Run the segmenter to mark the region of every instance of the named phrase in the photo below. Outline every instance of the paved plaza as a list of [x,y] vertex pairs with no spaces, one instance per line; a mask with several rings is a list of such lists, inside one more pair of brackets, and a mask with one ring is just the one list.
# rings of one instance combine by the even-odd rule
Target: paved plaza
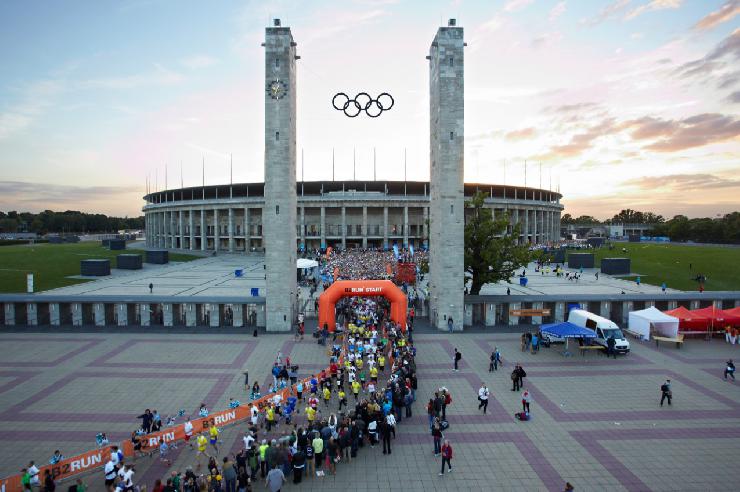
[[[402,421],[391,457],[382,454],[380,447],[361,449],[356,460],[338,465],[336,476],[312,477],[299,486],[285,485],[286,490],[561,490],[567,480],[579,490],[731,490],[740,482],[740,469],[736,464],[740,442],[740,384],[722,379],[723,364],[729,357],[738,358],[739,348],[720,341],[689,340],[681,350],[632,341],[633,353],[615,360],[591,353],[564,358],[558,345],[534,355],[519,351],[519,334],[490,332],[471,334],[420,334],[415,337],[420,385],[413,417]],[[183,408],[193,415],[202,401],[212,410],[225,409],[231,396],[246,403],[242,372],[248,369],[251,381],[269,382],[268,370],[278,349],[300,365],[303,376],[326,365],[326,352],[311,339],[295,344],[291,335],[224,335],[215,330],[210,334],[101,334],[3,333],[0,337],[3,349],[0,359],[0,476],[16,472],[31,459],[44,464],[57,447],[68,456],[95,446],[95,435],[105,430],[112,441],[127,439],[140,422],[135,417],[146,408],[156,408],[164,417]],[[440,460],[433,457],[425,409],[429,394],[442,385],[452,390],[453,404],[447,410],[450,428],[444,435],[454,446],[453,473],[438,477]],[[194,463],[194,452],[180,445],[171,470],[154,458],[137,459],[137,480],[151,487],[156,478]],[[518,360],[528,373],[524,385],[532,392],[533,421],[517,422],[512,415],[520,409],[520,394],[511,391],[510,370]],[[239,450],[244,424],[223,428],[225,449]],[[673,380],[674,406],[658,407],[659,387],[665,378]],[[484,380],[493,395],[486,416],[477,411],[477,389]],[[503,370],[488,373],[488,354],[498,345],[504,360]],[[455,346],[464,354],[459,373],[451,371],[451,355]],[[100,472],[86,477],[91,491],[103,490]]]
[[[135,271],[112,269],[111,276],[84,283],[44,292],[61,295],[141,295],[149,293],[149,283],[153,285],[155,295],[190,297],[229,296],[249,296],[252,288],[258,288],[263,296],[265,287],[264,272],[264,257],[258,254],[250,255],[221,253],[217,256],[211,256],[184,263],[175,262],[165,265],[144,264],[143,269]],[[553,273],[543,274],[535,272],[535,263],[526,267],[528,282],[526,287],[520,286],[518,277],[513,278],[511,283],[486,284],[481,291],[482,295],[505,294],[508,287],[513,295],[537,295],[541,294],[562,295],[582,294],[605,295],[647,293],[653,294],[662,292],[660,286],[634,282],[603,274],[596,278],[597,269],[584,269],[578,281],[568,280],[563,276],[558,277]],[[243,270],[242,277],[236,277],[235,270]],[[580,271],[565,269],[571,273]],[[679,292],[668,288],[667,292]],[[421,282],[423,288],[427,282]]]

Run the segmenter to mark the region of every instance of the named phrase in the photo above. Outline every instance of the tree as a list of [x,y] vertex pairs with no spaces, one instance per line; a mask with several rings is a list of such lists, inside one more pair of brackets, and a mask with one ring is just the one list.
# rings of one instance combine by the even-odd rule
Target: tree
[[664,218],[651,212],[645,212],[635,211],[631,209],[623,209],[611,219],[611,222],[617,224],[623,224],[627,223],[632,224],[652,224],[664,222]]
[[563,225],[567,225],[575,223],[573,217],[569,214],[565,213],[567,214],[562,215],[561,220],[561,224]]
[[485,193],[478,192],[470,201],[466,202],[466,207],[472,208],[472,213],[468,215],[465,227],[465,247],[464,256],[465,272],[472,274],[472,286],[470,290],[470,294],[477,295],[484,284],[489,283],[495,283],[502,280],[509,280],[517,269],[528,263],[532,259],[532,254],[526,245],[518,245],[517,240],[520,233],[520,224],[515,224],[511,233],[506,233],[509,225],[509,216],[504,216],[494,220],[490,209],[484,207]]
[[601,222],[593,216],[583,215],[575,219],[574,219],[573,223],[577,225],[583,225],[598,224]]

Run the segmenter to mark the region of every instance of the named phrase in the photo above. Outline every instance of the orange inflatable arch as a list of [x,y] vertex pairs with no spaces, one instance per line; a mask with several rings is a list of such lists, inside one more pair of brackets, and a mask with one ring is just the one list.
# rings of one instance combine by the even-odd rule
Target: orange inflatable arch
[[390,316],[392,320],[400,325],[404,332],[406,328],[407,297],[394,283],[388,280],[343,280],[335,282],[326,290],[322,293],[319,299],[319,328],[323,328],[326,323],[330,332],[334,332],[336,325],[335,308],[336,302],[345,297],[359,297],[382,296],[391,302]]

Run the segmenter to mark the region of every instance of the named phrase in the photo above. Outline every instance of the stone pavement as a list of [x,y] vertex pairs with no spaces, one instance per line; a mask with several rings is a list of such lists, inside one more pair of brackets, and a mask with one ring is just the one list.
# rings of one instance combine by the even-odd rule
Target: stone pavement
[[[217,256],[213,256],[182,263],[174,262],[167,265],[144,264],[142,270],[133,271],[112,269],[111,276],[84,283],[51,290],[46,292],[61,295],[141,295],[149,293],[148,284],[153,283],[154,293],[159,295],[191,297],[250,295],[250,288],[259,288],[262,295],[265,287],[264,272],[264,257],[260,255],[250,255],[221,253]],[[552,273],[545,275],[534,273],[535,263],[526,267],[529,281],[527,287],[520,286],[518,276],[510,283],[486,284],[481,291],[482,295],[503,295],[509,287],[512,295],[567,294],[619,294],[623,291],[628,294],[643,293],[661,293],[660,287],[643,283],[639,286],[634,282],[602,274],[597,281],[594,275],[599,269],[585,269],[579,281],[569,281]],[[244,269],[243,277],[235,277],[235,269]],[[668,292],[679,292],[668,288]]]
[[[312,477],[299,486],[303,490],[560,490],[568,480],[579,490],[731,490],[740,482],[737,454],[740,449],[740,383],[727,382],[721,377],[726,358],[739,358],[740,346],[730,346],[721,341],[689,340],[682,349],[632,342],[633,353],[615,360],[591,353],[564,358],[558,345],[534,355],[520,352],[517,334],[489,332],[470,334],[417,334],[419,385],[413,418],[401,422],[391,457],[383,455],[379,447],[361,449],[355,461],[338,465],[336,476]],[[249,370],[251,381],[269,382],[268,369],[278,349],[291,356],[304,375],[325,365],[326,352],[311,339],[295,344],[290,335],[223,335],[214,330],[212,334],[58,334],[21,332],[0,334],[3,349],[0,361],[0,475],[12,474],[31,459],[44,463],[57,447],[68,455],[93,447],[95,433],[106,431],[112,440],[126,439],[139,422],[135,417],[146,408],[157,408],[163,416],[182,408],[193,414],[202,401],[212,409],[224,409],[232,396],[246,403],[242,371]],[[441,385],[450,388],[454,402],[448,409],[449,430],[445,434],[454,447],[453,473],[438,477],[440,460],[433,457],[425,407],[429,395]],[[153,458],[137,459],[137,480],[151,486],[156,478],[194,463],[194,452],[180,445],[171,469]],[[532,392],[533,421],[517,422],[512,415],[520,409],[520,395],[511,391],[510,370],[518,360],[528,373],[524,386]],[[225,450],[239,450],[244,425],[223,428],[222,439]],[[659,386],[666,377],[673,381],[674,406],[659,408]],[[492,392],[488,415],[478,412],[476,391],[483,380]],[[503,370],[488,373],[488,354],[497,345],[505,358]],[[459,372],[451,371],[453,348],[460,348],[464,358]],[[101,473],[85,478],[92,491],[103,490]],[[299,490],[290,483],[283,490]]]

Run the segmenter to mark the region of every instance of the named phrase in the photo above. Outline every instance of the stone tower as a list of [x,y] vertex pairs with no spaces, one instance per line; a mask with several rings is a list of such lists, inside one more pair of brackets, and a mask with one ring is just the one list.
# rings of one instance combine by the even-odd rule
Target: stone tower
[[265,49],[265,148],[264,152],[265,204],[262,217],[266,272],[266,330],[271,331],[289,331],[292,326],[297,293],[296,270],[296,214],[297,206],[296,183],[296,59],[296,44],[288,27],[281,27],[279,19],[275,19],[273,27],[266,28]]
[[463,328],[464,292],[463,276],[464,264],[463,252],[464,242],[464,45],[463,28],[457,27],[454,19],[450,19],[447,27],[440,27],[431,45],[428,58],[430,70],[430,196],[430,294],[431,322],[439,329],[447,329],[447,319],[452,316],[455,331]]

